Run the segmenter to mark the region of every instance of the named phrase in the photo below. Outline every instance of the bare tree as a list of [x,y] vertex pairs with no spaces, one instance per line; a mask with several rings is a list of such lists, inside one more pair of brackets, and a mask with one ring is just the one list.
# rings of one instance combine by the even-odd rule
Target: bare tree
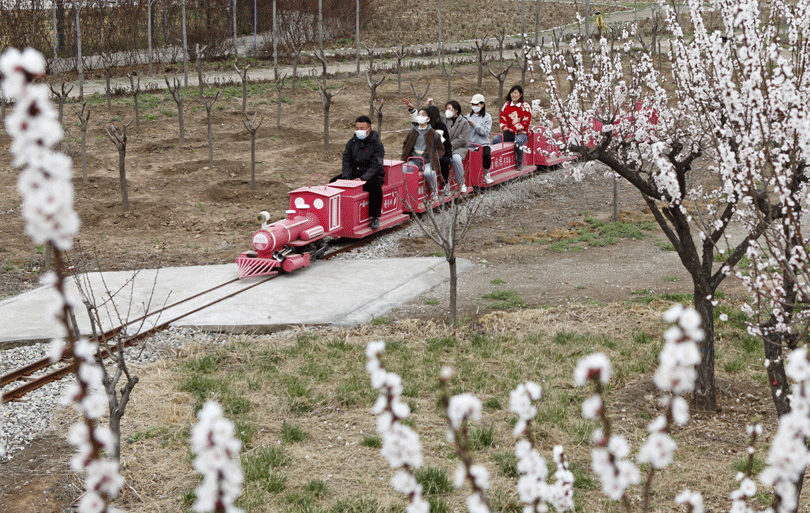
[[378,134],[382,133],[383,109],[385,101],[384,99],[381,99],[379,103],[379,108],[375,103],[373,107],[377,115],[377,130]]
[[370,48],[364,44],[363,45],[366,50],[368,57],[369,65],[367,70],[373,74],[374,70],[374,62],[375,52],[377,44],[376,43]]
[[154,57],[152,45],[152,6],[156,0],[147,0],[147,32],[148,50],[147,54],[148,64],[148,71],[149,75],[153,75],[153,63]]
[[284,87],[288,75],[285,74],[280,77],[276,76],[275,82],[277,93],[277,117],[276,132],[280,131],[281,118],[282,110],[282,91]]
[[187,29],[186,4],[186,0],[181,0],[181,10],[182,32],[182,46],[183,58],[184,80],[184,87],[188,88],[188,52]]
[[452,95],[452,87],[451,89],[452,74],[455,67],[459,61],[456,59],[452,59],[448,58],[446,64],[444,62],[442,65],[442,69],[446,79],[447,83],[447,96],[448,102]]
[[[69,94],[73,90],[73,85],[67,86],[67,83],[63,81],[61,84],[61,91],[58,91],[55,89],[53,84],[49,83],[50,90],[57,100],[58,106],[58,119],[61,124],[63,120],[63,108]],[[5,106],[5,102],[3,102],[4,108]],[[3,118],[5,115],[3,111]]]
[[244,116],[246,111],[247,93],[247,75],[248,71],[251,66],[250,63],[246,65],[243,70],[240,70],[237,63],[235,63],[234,67],[240,78],[242,86],[242,101],[241,112]]
[[399,50],[394,48],[392,51],[396,57],[397,65],[397,74],[398,96],[402,96],[401,86],[402,70],[402,60],[405,54],[404,46],[401,46]]
[[451,326],[456,327],[457,319],[457,266],[455,252],[467,234],[469,229],[473,224],[482,203],[473,197],[462,201],[453,195],[450,201],[439,206],[435,210],[427,204],[423,216],[413,216],[413,219],[422,230],[425,235],[441,248],[449,265],[450,277],[450,288],[449,309]]
[[173,77],[173,85],[169,82],[168,77],[164,74],[164,80],[171,95],[177,106],[178,110],[179,132],[179,144],[184,144],[184,120],[183,97],[183,92],[177,77]]
[[321,78],[322,86],[326,88],[327,68],[327,60],[325,55],[322,51],[316,50],[314,54],[316,58],[321,64],[322,71],[321,74]]
[[345,86],[343,86],[334,93],[329,92],[324,85],[319,84],[319,90],[320,96],[324,109],[324,149],[328,151],[329,145],[329,119],[331,106],[333,97],[338,95],[343,90]]
[[74,23],[76,34],[76,64],[78,73],[79,87],[79,101],[83,101],[83,86],[84,78],[83,69],[82,46],[81,35],[80,12],[83,6],[84,0],[72,0],[74,8]]
[[140,84],[140,78],[138,75],[136,79],[137,72],[132,74],[127,74],[128,79],[129,78],[131,86],[131,94],[133,95],[135,115],[135,119],[136,127],[139,127],[139,96],[141,91]]
[[385,80],[386,76],[384,75],[378,80],[375,82],[371,80],[371,67],[365,74],[367,84],[370,90],[370,95],[369,116],[372,120],[374,117],[374,112],[375,108],[374,106],[377,95],[377,89],[380,84]]
[[507,67],[502,69],[500,72],[496,73],[488,65],[488,70],[491,75],[497,79],[499,83],[499,87],[498,100],[503,102],[504,94],[504,84],[507,75],[510,69],[514,63],[510,63]]
[[500,34],[496,34],[494,37],[498,43],[499,61],[503,63],[504,61],[504,55],[503,55],[505,39],[506,39],[506,29],[502,26]]
[[416,110],[418,111],[421,107],[421,103],[423,99],[427,96],[429,90],[430,82],[428,82],[422,95],[419,95],[414,84],[410,83],[411,88],[417,101],[416,104]]
[[129,212],[128,194],[127,189],[125,160],[126,154],[127,139],[126,128],[132,123],[131,119],[129,123],[123,124],[122,132],[119,134],[114,125],[104,128],[109,138],[117,148],[119,157],[119,176],[122,195],[123,212]]
[[203,93],[202,98],[206,111],[207,130],[209,166],[213,166],[213,144],[212,133],[211,110],[214,104],[220,96],[222,91],[218,90],[213,98],[206,97]]
[[114,52],[108,51],[110,52],[102,52],[99,57],[105,72],[105,95],[108,109],[111,113],[111,98],[112,94],[111,87],[111,80],[112,68],[118,64],[117,59]]
[[360,0],[356,0],[356,18],[355,22],[356,26],[356,73],[358,77],[360,74]]
[[80,121],[81,143],[82,169],[83,183],[87,184],[88,180],[86,150],[86,138],[88,123],[90,116],[90,110],[86,108],[86,102],[82,102],[80,112],[73,106],[74,113],[76,114]]
[[527,47],[523,47],[521,52],[514,52],[515,62],[521,71],[521,86],[525,91],[526,87],[526,74],[529,67],[529,55],[530,49]]
[[309,42],[308,31],[309,27],[308,14],[302,11],[295,10],[285,12],[285,22],[282,28],[284,31],[283,36],[284,46],[288,58],[292,59],[292,77],[291,88],[294,93],[297,83],[297,71],[300,61],[301,53],[304,47]]
[[484,51],[490,38],[486,37],[481,39],[476,39],[474,42],[476,49],[478,67],[477,82],[477,87],[481,89],[483,85],[483,68],[486,63],[485,58]]
[[202,47],[201,48],[198,42],[195,49],[196,51],[196,66],[198,77],[198,83],[199,93],[202,98],[204,96],[205,80],[204,82],[202,59],[202,55],[208,47],[207,45]]
[[256,138],[256,133],[264,118],[260,118],[258,123],[256,123],[256,118],[257,114],[255,111],[252,120],[246,114],[242,114],[245,118],[242,123],[251,135],[251,183],[250,188],[255,189],[255,168],[256,160],[255,156]]

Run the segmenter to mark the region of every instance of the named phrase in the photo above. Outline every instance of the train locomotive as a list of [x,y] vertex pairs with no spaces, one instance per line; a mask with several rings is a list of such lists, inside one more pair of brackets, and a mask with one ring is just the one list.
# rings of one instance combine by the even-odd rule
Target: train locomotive
[[[364,182],[340,179],[335,182],[321,185],[310,184],[290,192],[290,202],[285,219],[270,223],[270,215],[266,212],[260,213],[257,218],[262,227],[252,235],[253,250],[242,252],[236,259],[240,278],[258,277],[290,272],[307,266],[326,251],[325,238],[330,237],[360,239],[371,235],[368,195],[362,188]],[[536,171],[540,167],[555,166],[576,156],[561,154],[555,141],[561,139],[560,131],[539,127],[530,132],[523,160],[523,169],[517,170],[514,143],[506,142],[492,145],[490,175],[493,180],[491,184],[484,183],[483,154],[480,146],[472,145],[464,161],[465,182],[471,186],[464,195],[460,192],[451,173],[449,185],[455,198],[471,193],[474,188],[485,189]],[[386,159],[384,163],[385,174],[382,211],[379,230],[390,228],[407,220],[411,214],[418,214],[451,200],[451,196],[440,196],[431,202],[429,188],[421,171],[410,171],[403,161]]]

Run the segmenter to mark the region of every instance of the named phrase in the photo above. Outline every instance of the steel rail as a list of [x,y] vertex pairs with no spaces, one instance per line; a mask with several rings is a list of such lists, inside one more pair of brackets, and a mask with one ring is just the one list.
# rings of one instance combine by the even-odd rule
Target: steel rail
[[[201,296],[222,287],[238,281],[238,278],[223,283],[196,294],[180,300],[156,310],[111,329],[101,334],[101,338],[105,339],[109,339],[115,336],[122,331],[124,327],[144,320],[190,300]],[[52,363],[49,358],[44,358],[30,364],[0,376],[0,388],[25,377],[44,368],[46,368],[59,362]],[[73,357],[71,352],[67,352],[60,361],[64,361]]]
[[[251,289],[279,276],[273,275],[244,288],[217,299],[166,321],[138,334],[132,336],[109,348],[105,348],[101,353],[102,358],[108,357],[111,351],[117,351],[119,346],[128,347],[139,341],[167,328],[174,322],[199,311]],[[70,363],[3,394],[2,404],[19,399],[28,393],[56,380],[60,379],[73,371],[75,362]],[[193,296],[177,302],[176,304],[212,291],[225,285],[239,280],[235,279]],[[49,364],[43,368],[60,363],[50,364],[50,359],[42,359]],[[168,306],[162,310],[172,308]],[[62,361],[70,357],[64,357]]]

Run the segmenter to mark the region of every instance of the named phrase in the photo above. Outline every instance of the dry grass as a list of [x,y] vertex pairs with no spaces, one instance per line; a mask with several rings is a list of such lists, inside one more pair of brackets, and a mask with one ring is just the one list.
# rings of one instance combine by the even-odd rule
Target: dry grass
[[[374,399],[364,369],[364,346],[373,339],[387,341],[386,365],[403,376],[405,398],[413,410],[413,425],[422,440],[426,467],[445,470],[451,479],[456,463],[446,440],[444,420],[436,405],[437,387],[435,376],[443,364],[457,369],[451,392],[472,391],[486,404],[482,420],[473,428],[486,433],[491,428],[495,443],[476,452],[475,460],[486,465],[493,474],[492,500],[503,511],[520,511],[510,462],[513,444],[507,394],[519,382],[530,379],[543,383],[544,395],[534,429],[548,458],[554,445],[564,444],[578,479],[576,494],[579,511],[620,511],[604,499],[589,469],[590,433],[595,424],[581,419],[578,407],[588,392],[571,386],[571,373],[577,360],[593,350],[606,351],[617,369],[610,390],[610,414],[617,430],[637,448],[646,435],[645,424],[658,414],[657,396],[650,382],[664,326],[660,316],[669,303],[659,300],[647,304],[573,305],[569,307],[490,313],[454,332],[444,325],[419,319],[353,329],[327,328],[295,330],[269,336],[234,336],[214,346],[196,345],[174,359],[139,371],[141,379],[124,422],[123,469],[129,485],[120,502],[131,512],[187,512],[198,480],[191,468],[188,437],[198,399],[180,389],[196,368],[251,404],[249,411],[229,416],[253,429],[245,453],[254,455],[272,448],[282,449],[288,463],[272,471],[285,479],[282,491],[267,491],[258,481],[247,484],[243,505],[247,511],[401,511],[404,501],[387,484],[392,473],[376,449],[363,443],[376,435],[370,407]],[[654,478],[654,511],[676,511],[671,498],[685,486],[703,491],[711,511],[728,510],[728,494],[735,484],[733,462],[744,457],[746,423],[754,416],[762,417],[769,440],[775,421],[766,387],[752,379],[760,367],[758,352],[742,372],[732,375],[718,371],[720,414],[696,414],[693,422],[675,433],[679,448],[674,466]],[[721,328],[718,345],[719,360],[731,357],[737,328]],[[464,510],[464,489],[433,498],[451,510]],[[284,423],[298,427],[308,435],[298,442],[283,442]],[[294,382],[309,390],[295,397]],[[633,503],[640,502],[640,490],[632,491]],[[220,391],[212,395],[221,402],[226,395]],[[203,359],[216,368],[198,365]]]

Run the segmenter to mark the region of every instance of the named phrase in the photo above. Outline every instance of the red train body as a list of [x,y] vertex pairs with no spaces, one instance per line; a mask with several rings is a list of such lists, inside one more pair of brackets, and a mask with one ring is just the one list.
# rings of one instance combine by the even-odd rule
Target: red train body
[[[263,213],[258,216],[263,228],[254,233],[252,241],[254,250],[241,253],[236,259],[240,278],[271,275],[280,272],[289,272],[309,265],[313,257],[323,250],[323,239],[327,237],[364,238],[372,233],[368,211],[368,193],[362,190],[363,181],[338,180],[330,184],[302,187],[290,192],[290,208],[285,219],[269,224],[269,214]],[[490,175],[494,182],[490,184],[484,183],[483,156],[480,146],[472,145],[464,162],[465,178],[469,193],[475,188],[484,189],[535,171],[539,167],[553,166],[577,157],[561,154],[555,142],[561,138],[560,132],[539,128],[531,133],[524,156],[524,164],[522,170],[517,170],[513,143],[492,144]],[[390,228],[407,220],[411,213],[421,213],[451,199],[441,194],[434,202],[429,199],[429,190],[422,172],[406,172],[405,162],[398,160],[384,160],[385,180],[383,186],[383,202],[380,229]],[[450,186],[456,196],[461,196],[451,172]]]

